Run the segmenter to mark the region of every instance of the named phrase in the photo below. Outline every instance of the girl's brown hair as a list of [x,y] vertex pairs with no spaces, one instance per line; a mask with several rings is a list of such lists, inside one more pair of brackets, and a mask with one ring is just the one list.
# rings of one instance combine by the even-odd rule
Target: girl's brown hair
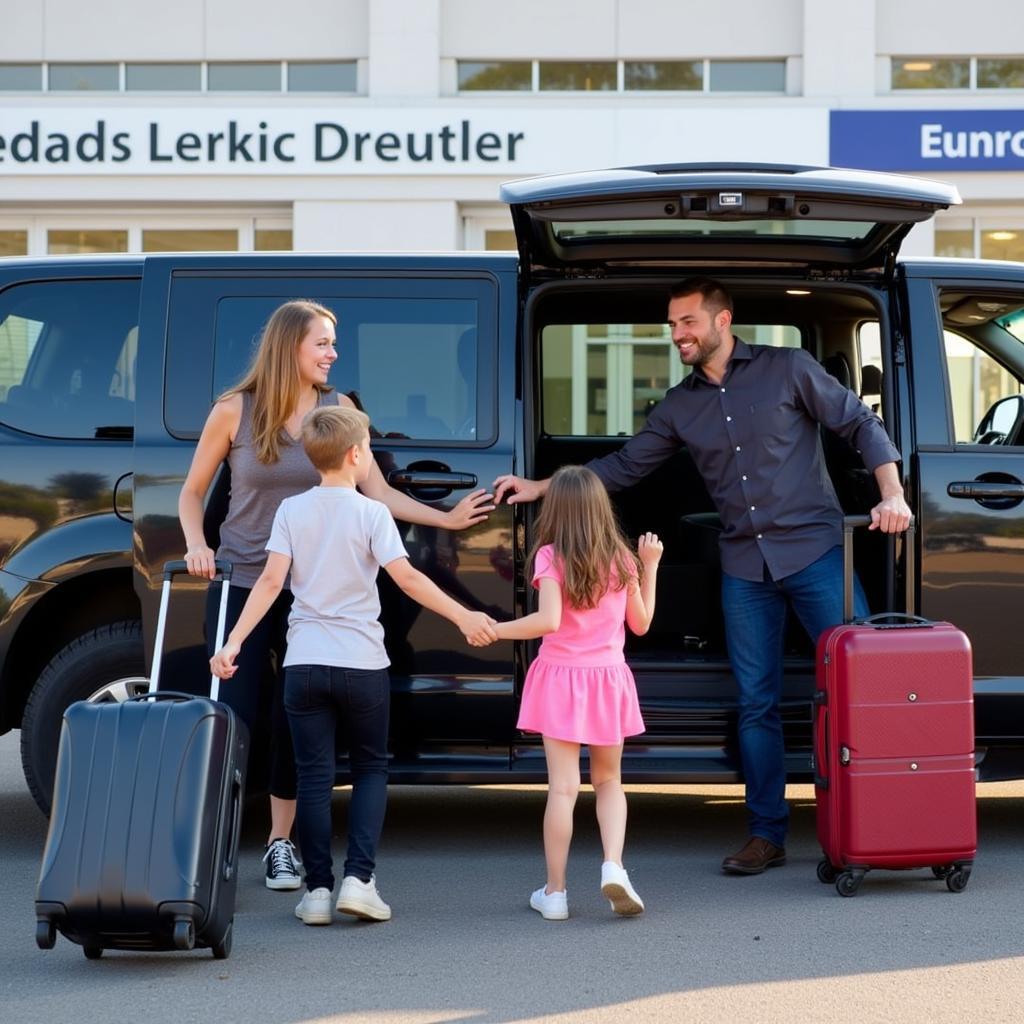
[[551,544],[562,575],[562,589],[570,606],[581,609],[594,608],[608,589],[620,590],[641,577],[642,569],[638,558],[628,545],[619,528],[606,489],[595,473],[585,467],[569,465],[558,469],[552,476],[536,526],[536,542],[531,553],[531,561],[541,546]]
[[[301,390],[296,353],[312,319],[322,317],[337,325],[337,318],[333,312],[320,304],[307,300],[292,300],[278,307],[267,322],[249,368],[239,383],[220,396],[220,400],[245,392],[252,395],[252,434],[257,458],[264,464],[274,464],[279,458],[282,428],[298,406]],[[323,393],[331,391],[330,386],[315,384],[316,389]]]

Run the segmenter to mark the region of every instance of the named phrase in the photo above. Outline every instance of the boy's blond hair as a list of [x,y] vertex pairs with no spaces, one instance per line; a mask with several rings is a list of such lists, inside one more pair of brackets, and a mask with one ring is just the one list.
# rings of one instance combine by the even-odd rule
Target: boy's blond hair
[[342,468],[345,454],[355,445],[359,445],[369,432],[369,417],[358,409],[336,406],[314,408],[304,419],[301,428],[301,437],[305,452],[316,469],[322,473]]

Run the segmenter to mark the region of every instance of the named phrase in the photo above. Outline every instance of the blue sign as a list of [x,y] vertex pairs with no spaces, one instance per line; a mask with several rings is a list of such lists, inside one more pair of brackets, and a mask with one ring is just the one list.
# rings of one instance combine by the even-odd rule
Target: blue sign
[[830,111],[830,162],[831,166],[878,170],[900,170],[991,171],[1024,170],[1024,109],[1006,110],[912,110]]

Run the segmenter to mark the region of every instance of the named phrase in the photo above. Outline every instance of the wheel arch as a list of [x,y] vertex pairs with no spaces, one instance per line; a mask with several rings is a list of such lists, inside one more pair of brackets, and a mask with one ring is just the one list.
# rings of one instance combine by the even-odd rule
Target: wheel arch
[[77,637],[98,627],[124,620],[141,620],[141,606],[134,590],[131,568],[126,567],[94,571],[65,580],[39,597],[21,621],[7,651],[0,677],[0,731],[19,727],[28,697],[41,672],[57,653]]

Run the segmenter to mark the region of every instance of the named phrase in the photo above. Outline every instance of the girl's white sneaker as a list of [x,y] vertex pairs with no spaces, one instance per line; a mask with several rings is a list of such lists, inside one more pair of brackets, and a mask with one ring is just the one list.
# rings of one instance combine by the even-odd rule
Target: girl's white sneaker
[[643,913],[645,908],[643,902],[630,883],[628,875],[624,868],[613,862],[607,861],[602,864],[601,892],[609,901],[614,912],[623,916],[633,916]]
[[545,885],[531,894],[529,903],[531,908],[539,912],[545,920],[566,920],[569,916],[566,891],[547,893]]

